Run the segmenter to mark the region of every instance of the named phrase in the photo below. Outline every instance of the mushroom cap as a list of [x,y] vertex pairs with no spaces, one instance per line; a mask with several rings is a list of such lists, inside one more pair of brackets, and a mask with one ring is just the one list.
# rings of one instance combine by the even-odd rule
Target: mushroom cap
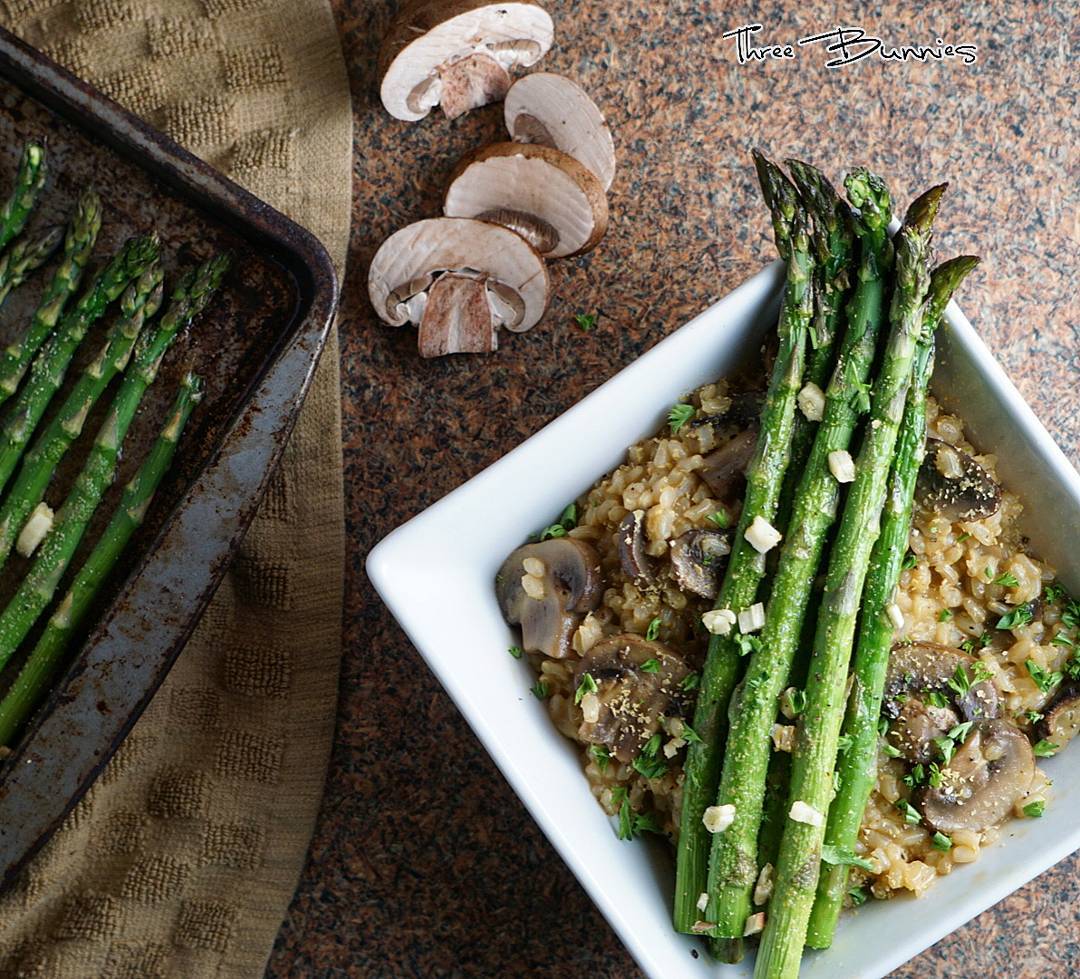
[[[583,614],[598,607],[602,591],[599,556],[589,544],[568,536],[524,545],[514,550],[504,562],[496,576],[496,596],[507,624],[522,626],[522,647],[528,652],[538,652],[553,658],[565,658],[571,653],[571,640]],[[535,598],[526,593],[522,581],[525,574],[524,563],[529,558],[540,560],[544,565],[542,598]]]
[[[503,312],[502,325],[514,332],[524,332],[536,324],[546,308],[549,290],[548,274],[542,258],[523,238],[500,225],[462,218],[442,218],[423,219],[403,228],[386,239],[372,260],[368,277],[369,295],[376,314],[390,325],[399,326],[420,318],[408,303],[411,296],[402,296],[407,287],[420,286],[415,292],[427,292],[436,276],[445,272],[470,272],[487,282],[490,301]],[[514,318],[507,322],[507,307],[514,307]]]
[[551,147],[532,144],[505,142],[480,148],[461,159],[453,173],[444,199],[444,213],[451,216],[482,218],[512,227],[529,238],[531,243],[547,258],[558,258],[581,253],[594,248],[606,231],[608,222],[607,200],[603,188],[594,174],[571,156]]
[[729,502],[741,489],[748,467],[753,457],[758,441],[758,429],[755,426],[737,434],[727,442],[708,453],[703,459],[704,464],[698,473],[716,499]]
[[966,830],[981,831],[999,823],[1028,791],[1035,772],[1035,761],[1030,742],[1014,725],[999,719],[978,721],[949,764],[942,769],[941,785],[937,788],[925,787],[916,794],[916,802],[930,828],[944,833]]
[[716,599],[720,582],[720,571],[723,566],[722,559],[731,553],[730,536],[718,530],[700,529],[690,529],[673,541],[670,550],[670,560],[677,584],[681,590],[709,599]]
[[[584,722],[579,730],[579,737],[586,742],[607,745],[618,760],[631,763],[650,736],[659,729],[661,717],[673,703],[680,703],[680,684],[689,671],[682,659],[668,647],[635,634],[626,633],[611,637],[596,644],[584,655],[575,672],[574,685],[579,686],[585,673],[589,673],[597,684],[600,713],[596,723]],[[640,668],[650,660],[657,660],[656,672],[645,671]]]
[[1043,719],[1038,723],[1036,730],[1039,737],[1048,740],[1058,746],[1059,750],[1080,734],[1080,681],[1072,681],[1061,686],[1050,705],[1046,708]]
[[597,176],[604,190],[609,189],[614,177],[616,162],[612,135],[599,108],[579,85],[570,79],[554,73],[536,72],[522,77],[511,86],[504,99],[504,117],[507,130],[514,141],[540,144],[554,147],[575,158]]
[[941,440],[928,438],[925,458],[920,468],[916,486],[916,498],[924,508],[932,510],[951,520],[975,520],[990,516],[999,508],[1001,494],[1000,487],[985,468],[964,451]]
[[397,119],[416,121],[425,117],[435,103],[410,105],[410,96],[428,80],[437,77],[439,68],[478,54],[497,62],[504,68],[516,64],[527,68],[548,53],[553,40],[554,27],[550,14],[533,0],[516,0],[506,3],[493,3],[482,0],[423,0],[405,6],[391,24],[379,52],[380,97],[387,111]]

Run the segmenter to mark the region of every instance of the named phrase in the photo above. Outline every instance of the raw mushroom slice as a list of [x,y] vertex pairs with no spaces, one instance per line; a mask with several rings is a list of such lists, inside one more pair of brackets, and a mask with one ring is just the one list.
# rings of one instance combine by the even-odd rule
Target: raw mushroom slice
[[610,188],[615,172],[615,152],[612,136],[601,112],[582,88],[570,79],[554,73],[536,72],[525,76],[514,83],[506,94],[504,105],[504,117],[507,130],[514,141],[554,147],[573,157],[596,175],[605,191]]
[[689,671],[682,659],[667,646],[627,632],[596,643],[585,655],[575,671],[574,684],[578,688],[587,672],[597,684],[598,715],[596,721],[584,721],[579,730],[579,736],[584,742],[607,745],[618,761],[629,763],[636,757],[644,743],[659,730],[662,716],[678,714],[683,708],[680,684]]
[[1028,791],[1035,773],[1034,755],[1029,741],[1014,725],[1002,720],[978,721],[948,765],[941,769],[941,786],[921,789],[916,793],[915,801],[931,829],[947,834],[960,830],[982,831],[998,824]]
[[584,613],[594,610],[599,604],[602,590],[599,556],[590,545],[568,536],[522,546],[513,551],[505,561],[496,576],[496,596],[507,624],[520,625],[522,633],[522,648],[527,652],[538,652],[553,658],[565,658],[572,652],[571,641]]
[[594,248],[607,230],[608,211],[605,193],[596,176],[571,156],[547,146],[506,142],[484,147],[466,156],[455,168],[444,201],[444,213],[450,216],[482,219],[506,226],[524,237],[546,258],[557,258],[581,253]]
[[553,24],[549,13],[532,0],[495,4],[481,0],[430,0],[406,5],[393,22],[379,52],[380,97],[386,109],[393,117],[412,122],[425,117],[438,104],[450,120],[474,108],[502,99],[511,86],[510,69],[533,65],[548,52],[553,40]]
[[426,357],[454,353],[491,351],[497,347],[497,328],[501,325],[514,332],[529,330],[541,317],[548,301],[549,281],[543,259],[522,237],[496,224],[460,218],[436,218],[419,221],[391,235],[380,248],[371,263],[368,280],[370,300],[379,317],[394,327],[410,322],[418,324],[420,353]]

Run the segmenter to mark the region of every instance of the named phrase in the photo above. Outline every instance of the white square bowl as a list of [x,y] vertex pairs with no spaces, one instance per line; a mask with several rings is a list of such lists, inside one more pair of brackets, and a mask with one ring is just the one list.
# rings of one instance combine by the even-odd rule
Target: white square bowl
[[[492,589],[495,575],[506,554],[622,461],[627,447],[660,427],[670,406],[688,392],[729,372],[758,351],[762,337],[774,326],[782,282],[782,264],[774,263],[656,346],[498,462],[386,537],[369,555],[366,568],[375,587],[531,813],[640,965],[654,979],[717,976],[698,940],[674,933],[670,921],[674,863],[661,841],[620,841],[588,789],[576,747],[556,731],[543,705],[528,692],[534,679],[527,664],[506,654],[515,637],[500,615]],[[924,898],[872,903],[844,917],[831,950],[806,955],[802,975],[808,979],[877,979],[913,957],[1080,846],[1080,747],[1043,763],[1056,784],[1044,818],[1009,822],[1004,840],[983,852],[979,861],[937,881]],[[1080,523],[1080,478],[955,306],[950,304],[940,336],[934,390],[940,401],[963,416],[973,439],[983,451],[998,451],[998,471],[1005,484],[1020,491],[1025,502],[1025,532],[1071,590],[1080,592],[1080,553],[1075,536]],[[751,976],[750,959],[723,975]]]

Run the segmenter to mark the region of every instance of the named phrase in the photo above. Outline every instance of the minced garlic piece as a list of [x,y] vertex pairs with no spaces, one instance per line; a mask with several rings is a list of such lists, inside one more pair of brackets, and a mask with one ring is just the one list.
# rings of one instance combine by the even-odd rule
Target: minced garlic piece
[[766,553],[780,543],[782,535],[767,521],[758,514],[744,533],[746,540],[760,553]]
[[822,813],[801,800],[797,800],[791,806],[789,813],[789,817],[794,821],[816,827],[822,826],[824,821]]
[[740,632],[746,634],[754,632],[762,628],[765,623],[765,609],[763,603],[758,602],[752,605],[738,614],[738,623]]
[[822,421],[826,398],[823,391],[816,383],[808,382],[797,395],[797,403],[804,416],[810,421]]
[[705,628],[710,634],[723,636],[729,634],[737,619],[736,614],[729,609],[719,609],[703,613],[702,622]]
[[795,733],[796,729],[794,725],[783,725],[778,723],[773,725],[771,735],[775,750],[789,753],[793,751],[795,739]]
[[35,507],[20,533],[16,543],[16,549],[23,557],[30,557],[51,529],[54,521],[54,512],[45,502],[41,502]]
[[523,590],[527,596],[536,600],[543,600],[545,593],[544,583],[542,578],[529,574],[524,574],[521,579],[521,585]]
[[894,602],[889,604],[886,608],[886,612],[894,628],[898,630],[903,628],[905,621],[903,614],[898,605]]
[[712,834],[723,832],[731,825],[735,817],[736,810],[733,804],[710,806],[703,813],[702,821],[706,829]]
[[583,696],[580,705],[585,723],[595,724],[599,720],[600,704],[599,700],[595,693],[590,692]]
[[708,905],[709,897],[707,892],[702,892],[699,897],[696,903],[697,910],[704,912]]
[[533,576],[540,577],[544,575],[546,568],[543,561],[535,557],[528,557],[523,560],[522,565],[525,573]]
[[744,938],[759,933],[764,929],[765,925],[766,916],[765,912],[759,912],[747,917],[744,929]]
[[768,902],[771,896],[773,888],[773,875],[774,869],[772,863],[765,863],[761,869],[753,893],[753,903],[758,906],[763,906]]
[[828,453],[828,463],[830,471],[838,483],[849,483],[854,481],[856,473],[854,461],[847,450],[838,450]]

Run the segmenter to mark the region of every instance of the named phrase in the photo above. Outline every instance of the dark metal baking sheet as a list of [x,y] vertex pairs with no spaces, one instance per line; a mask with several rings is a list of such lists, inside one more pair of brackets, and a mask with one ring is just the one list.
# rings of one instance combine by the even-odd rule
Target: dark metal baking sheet
[[[329,257],[313,236],[0,28],[0,174],[13,174],[22,145],[29,137],[47,142],[50,164],[49,187],[32,227],[65,220],[83,186],[95,186],[105,205],[103,228],[95,252],[95,269],[128,236],[156,229],[162,237],[167,280],[209,255],[228,249],[234,257],[233,269],[214,305],[194,327],[176,342],[129,435],[120,476],[87,535],[82,554],[94,543],[124,484],[155,437],[183,371],[192,366],[206,380],[206,396],[186,430],[173,467],[107,592],[68,672],[0,768],[0,877],[5,883],[52,832],[93,781],[142,712],[192,632],[250,522],[291,431],[326,339],[337,300],[337,283]],[[36,300],[41,284],[24,286],[0,311],[0,343],[15,336]],[[58,473],[47,499],[59,503],[81,461],[76,451]],[[24,566],[12,560],[0,586],[0,600],[8,595]],[[88,357],[96,345],[92,336],[79,356]]]

